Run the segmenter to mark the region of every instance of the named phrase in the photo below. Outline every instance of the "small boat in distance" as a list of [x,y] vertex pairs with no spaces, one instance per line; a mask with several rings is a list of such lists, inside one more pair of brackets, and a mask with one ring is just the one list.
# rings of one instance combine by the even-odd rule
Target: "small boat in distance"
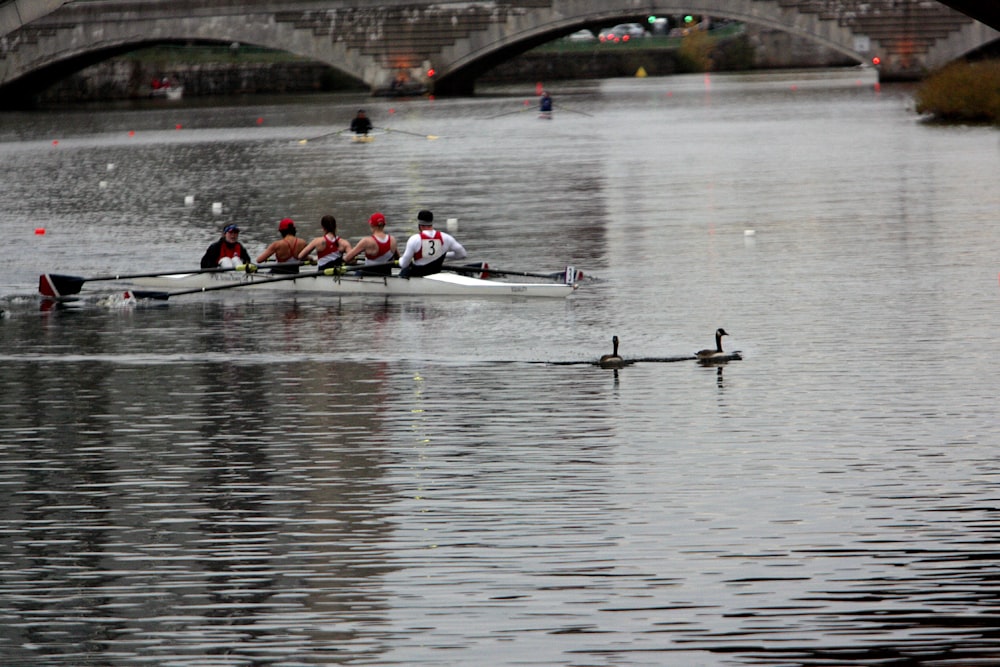
[[150,87],[149,92],[149,96],[155,99],[178,100],[184,97],[184,86],[166,78],[161,79],[153,79],[153,83]]
[[154,78],[150,86],[149,98],[162,98],[170,100],[180,100],[183,96],[184,86],[178,82],[173,80],[168,77]]

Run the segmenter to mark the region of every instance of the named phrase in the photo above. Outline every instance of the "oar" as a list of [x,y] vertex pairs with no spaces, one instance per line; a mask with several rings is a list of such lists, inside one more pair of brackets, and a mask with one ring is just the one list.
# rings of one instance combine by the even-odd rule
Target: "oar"
[[590,117],[593,117],[593,115],[589,113],[572,109],[564,106],[563,104],[558,107],[561,110],[568,111],[572,113],[576,113]]
[[441,269],[459,273],[477,273],[542,278],[557,281],[561,280],[571,284],[582,280],[584,276],[582,271],[578,271],[573,267],[568,267],[563,271],[548,273],[539,273],[520,271],[512,271],[495,269],[484,263],[480,265],[462,266],[444,265]]
[[265,284],[321,276],[332,276],[341,274],[341,268],[331,268],[303,274],[291,274],[270,278],[228,283],[219,285],[195,288],[170,292],[138,290],[130,290],[125,293],[127,299],[130,295],[138,299],[168,300],[170,297],[196,293],[255,286]]
[[311,141],[315,141],[330,136],[342,134],[344,132],[349,131],[345,129],[340,129],[342,130],[333,131],[326,133],[310,138],[302,139],[297,142],[300,144],[305,144]]
[[440,137],[436,135],[426,135],[402,130],[385,127],[379,127],[377,128],[386,132],[395,132],[428,139],[429,140],[435,140]]
[[180,274],[215,273],[244,269],[244,267],[254,265],[241,265],[235,269],[231,268],[210,268],[206,269],[163,271],[133,274],[119,274],[91,277],[84,277],[56,274],[41,274],[39,280],[39,292],[44,296],[56,298],[78,294],[84,283],[96,281],[124,280],[134,278],[153,277]]
[[508,115],[517,114],[515,113],[520,113],[528,109],[533,109],[533,106],[530,107],[526,105],[520,109],[512,111],[505,112],[488,117],[485,119],[493,119]]

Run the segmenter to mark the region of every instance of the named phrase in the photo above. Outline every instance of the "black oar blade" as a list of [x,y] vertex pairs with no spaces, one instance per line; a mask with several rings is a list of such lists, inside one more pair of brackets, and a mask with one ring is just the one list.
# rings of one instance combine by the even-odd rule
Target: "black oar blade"
[[130,297],[137,299],[168,300],[171,295],[169,292],[144,290],[130,290],[125,293],[125,300],[128,301]]
[[58,298],[77,294],[80,292],[85,279],[80,277],[55,274],[41,274],[39,280],[39,292],[44,296],[52,298]]

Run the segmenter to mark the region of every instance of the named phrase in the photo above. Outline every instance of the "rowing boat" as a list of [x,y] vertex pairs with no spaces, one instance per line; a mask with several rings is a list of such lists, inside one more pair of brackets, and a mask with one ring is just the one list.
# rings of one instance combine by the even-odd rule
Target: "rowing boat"
[[488,280],[451,273],[439,273],[428,276],[405,279],[398,276],[360,276],[349,273],[343,276],[306,273],[296,278],[281,275],[278,281],[272,274],[214,273],[175,274],[137,278],[129,282],[137,286],[172,290],[185,290],[205,288],[217,289],[234,281],[242,283],[241,287],[252,290],[277,290],[307,293],[324,293],[340,295],[356,294],[390,296],[500,296],[566,298],[576,289],[576,284],[523,282]]

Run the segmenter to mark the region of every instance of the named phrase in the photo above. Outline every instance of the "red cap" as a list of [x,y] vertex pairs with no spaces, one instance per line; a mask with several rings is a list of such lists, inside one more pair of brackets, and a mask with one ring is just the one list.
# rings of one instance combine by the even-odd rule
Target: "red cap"
[[382,213],[376,212],[369,217],[369,223],[371,226],[384,225],[386,221],[385,217]]
[[289,228],[294,226],[294,221],[289,218],[285,218],[280,221],[279,226],[279,231],[283,231]]

